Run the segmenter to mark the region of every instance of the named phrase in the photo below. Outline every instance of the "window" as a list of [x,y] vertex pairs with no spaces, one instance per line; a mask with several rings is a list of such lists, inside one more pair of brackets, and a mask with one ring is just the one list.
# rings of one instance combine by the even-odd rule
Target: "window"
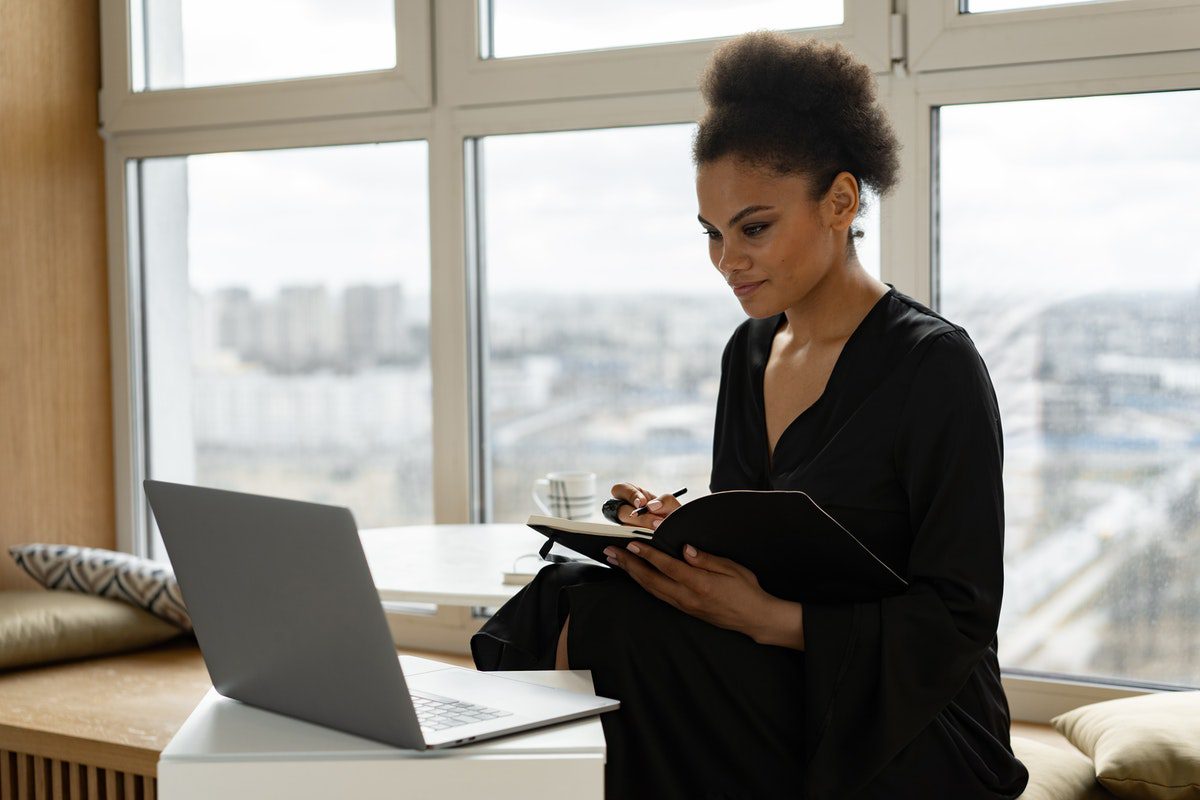
[[148,463],[149,477],[351,506],[361,527],[424,522],[432,519],[428,232],[425,142],[396,143],[144,159],[137,165],[145,303]]
[[582,468],[597,471],[599,490],[628,479],[664,493],[686,485],[693,494],[706,493],[720,356],[728,335],[745,315],[710,263],[697,220],[690,147],[691,125],[486,138],[482,143],[488,333],[487,400],[494,519],[520,522],[529,514],[529,483],[553,469]]
[[[693,124],[488,137],[481,141],[487,335],[485,431],[492,519],[521,522],[530,514],[529,484],[548,471],[570,468],[596,471],[600,491],[626,479],[662,493],[687,485],[691,496],[707,493],[721,354],[728,337],[746,316],[711,263],[696,213],[691,146]],[[878,275],[878,205],[861,221],[867,233],[860,248],[866,267]]]
[[[965,5],[965,12],[972,13],[989,12],[1048,7],[1084,3],[1097,2],[1097,0],[968,0]],[[1110,2],[1118,0],[1103,0]]]
[[694,40],[728,36],[760,28],[793,29],[840,25],[843,21],[842,0],[810,0],[802,4],[783,0],[759,0],[753,3],[730,4],[721,0],[690,1],[662,0],[652,3],[624,0],[599,4],[565,4],[541,0],[492,0],[481,5],[485,11],[481,40],[483,57],[502,58]]
[[[1196,31],[1200,29],[1200,4],[1192,0],[969,0],[924,0],[910,4],[905,44],[907,70],[924,73],[1011,64],[1042,64],[1024,78],[1033,81],[1055,73],[1044,65],[1055,62],[1074,62],[1058,74],[1085,77],[1093,75],[1098,64],[1084,59],[1196,50]],[[1121,73],[1127,76],[1136,72],[1136,64],[1127,61]],[[1168,74],[1169,68],[1158,64],[1154,72]],[[1185,56],[1194,63],[1195,54]]]
[[[524,519],[532,478],[564,466],[595,469],[602,489],[624,477],[695,496],[706,489],[720,349],[743,313],[714,276],[696,218],[689,135],[703,107],[695,82],[713,47],[737,31],[765,27],[843,43],[870,67],[902,143],[900,183],[886,199],[866,197],[857,254],[868,270],[967,327],[992,370],[1005,423],[1009,574],[999,653],[1009,676],[1052,674],[1088,681],[1200,685],[1200,628],[1186,609],[1197,607],[1197,389],[1200,269],[1188,236],[1198,205],[1200,0],[924,0],[899,5],[862,0],[612,3],[594,8],[539,0],[283,2],[101,0],[103,83],[100,102],[106,161],[119,547],[158,555],[140,480],[150,476],[349,504],[362,526]],[[1055,683],[1043,681],[1025,698],[1008,695],[1023,719],[1047,719]]]
[[248,3],[235,0],[165,0],[161,2],[130,3],[136,40],[145,44],[134,52],[142,57],[134,66],[134,91],[171,89],[287,79],[386,69],[396,66],[395,27],[392,0],[340,0],[334,3],[311,0],[258,0]]
[[1005,428],[1006,588],[1000,639],[1004,665],[1056,673],[1166,683],[1200,685],[1200,586],[1195,569],[1200,557],[1200,264],[1187,220],[1200,216],[1200,90],[954,106],[939,109],[940,310],[968,329],[990,368]]

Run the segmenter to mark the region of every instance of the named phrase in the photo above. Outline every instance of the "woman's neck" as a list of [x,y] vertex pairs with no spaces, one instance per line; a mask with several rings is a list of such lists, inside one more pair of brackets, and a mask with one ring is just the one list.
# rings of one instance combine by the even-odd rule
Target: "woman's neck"
[[800,300],[785,310],[787,321],[786,327],[792,348],[805,348],[811,343],[841,342],[849,337],[873,306],[888,290],[888,286],[865,271],[856,258],[852,257],[841,264],[835,266]]

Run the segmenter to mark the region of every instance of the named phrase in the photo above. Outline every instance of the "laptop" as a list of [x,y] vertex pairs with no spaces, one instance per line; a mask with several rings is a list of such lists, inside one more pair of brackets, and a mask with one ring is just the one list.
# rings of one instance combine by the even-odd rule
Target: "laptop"
[[537,685],[453,666],[405,677],[351,512],[345,508],[148,480],[143,484],[194,625],[195,633],[214,687],[221,694],[247,704],[403,748],[421,750],[449,747],[618,709],[617,700]]

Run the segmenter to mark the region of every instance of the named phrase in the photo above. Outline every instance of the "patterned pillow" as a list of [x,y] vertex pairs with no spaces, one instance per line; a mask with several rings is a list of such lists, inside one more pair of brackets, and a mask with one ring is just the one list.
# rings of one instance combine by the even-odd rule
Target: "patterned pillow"
[[9,551],[18,565],[35,580],[49,589],[70,591],[118,599],[145,610],[189,632],[192,627],[179,587],[171,570],[164,565],[128,554],[103,549],[64,545],[28,544],[9,547]]

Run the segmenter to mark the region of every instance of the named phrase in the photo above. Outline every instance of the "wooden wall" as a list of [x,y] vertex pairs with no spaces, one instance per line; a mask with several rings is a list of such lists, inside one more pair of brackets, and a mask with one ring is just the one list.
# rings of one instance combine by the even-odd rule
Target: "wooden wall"
[[98,0],[0,0],[0,589],[34,587],[7,555],[8,544],[43,541],[115,547],[115,535],[102,142],[98,134],[99,40]]

